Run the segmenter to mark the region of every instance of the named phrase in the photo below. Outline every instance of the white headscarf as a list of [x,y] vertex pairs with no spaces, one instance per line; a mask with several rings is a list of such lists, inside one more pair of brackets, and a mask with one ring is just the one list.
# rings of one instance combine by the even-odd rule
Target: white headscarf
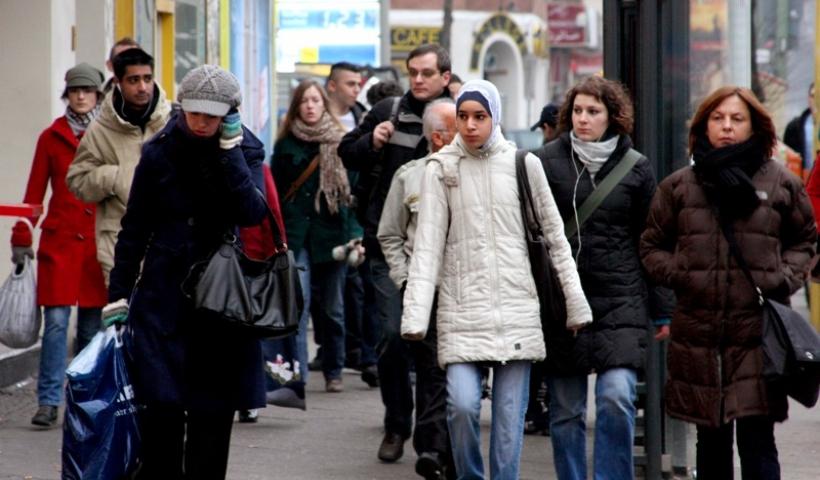
[[469,92],[474,92],[483,97],[489,109],[489,113],[491,117],[493,130],[487,142],[478,149],[482,151],[486,148],[494,144],[497,139],[501,136],[500,131],[500,126],[502,111],[501,106],[500,95],[495,85],[488,81],[479,79],[474,80],[470,80],[463,84],[458,93],[456,100],[456,106],[460,104],[464,95]]

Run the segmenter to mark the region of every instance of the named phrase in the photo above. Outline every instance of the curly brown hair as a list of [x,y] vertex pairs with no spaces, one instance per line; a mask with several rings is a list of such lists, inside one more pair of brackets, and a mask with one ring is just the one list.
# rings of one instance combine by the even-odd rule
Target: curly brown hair
[[621,135],[629,135],[633,132],[634,120],[634,110],[632,102],[624,85],[617,81],[609,80],[599,76],[591,76],[583,80],[568,91],[558,116],[558,132],[567,132],[572,130],[572,112],[575,98],[579,94],[592,96],[606,107],[608,114],[608,130]]
[[688,147],[691,155],[698,138],[706,136],[709,116],[724,100],[734,95],[740,98],[748,107],[752,123],[753,137],[756,137],[763,152],[773,152],[777,142],[776,131],[771,117],[765,108],[750,89],[743,87],[730,85],[718,88],[703,100],[699,106],[691,122],[688,140]]

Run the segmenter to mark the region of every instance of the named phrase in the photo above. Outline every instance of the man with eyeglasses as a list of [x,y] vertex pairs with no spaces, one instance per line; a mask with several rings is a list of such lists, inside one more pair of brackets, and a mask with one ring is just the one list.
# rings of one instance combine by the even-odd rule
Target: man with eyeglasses
[[[360,172],[357,200],[360,220],[364,229],[364,244],[368,256],[375,289],[376,312],[382,328],[378,365],[381,395],[386,410],[384,420],[385,434],[378,451],[378,458],[385,462],[396,462],[403,454],[404,441],[411,436],[413,421],[413,392],[410,379],[410,352],[408,346],[400,336],[400,326],[402,310],[402,293],[390,279],[389,270],[377,238],[378,225],[393,176],[397,169],[411,160],[424,157],[429,149],[423,134],[422,118],[426,105],[431,101],[449,96],[448,88],[451,72],[450,54],[441,45],[422,45],[410,52],[406,62],[411,90],[397,100],[390,98],[378,102],[358,127],[344,136],[337,150],[346,168]],[[414,442],[417,451],[426,451],[425,439],[418,436]]]

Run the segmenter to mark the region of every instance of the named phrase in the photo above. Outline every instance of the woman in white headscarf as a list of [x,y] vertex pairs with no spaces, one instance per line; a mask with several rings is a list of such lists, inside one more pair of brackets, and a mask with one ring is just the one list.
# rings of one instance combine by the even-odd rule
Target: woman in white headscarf
[[[417,341],[425,337],[438,277],[440,281],[437,313],[438,341],[438,360],[447,373],[448,423],[458,479],[484,478],[479,429],[482,365],[494,368],[490,474],[493,479],[518,479],[518,475],[531,362],[545,358],[538,299],[528,257],[516,179],[515,146],[504,139],[499,126],[501,118],[500,97],[495,86],[484,80],[472,80],[463,85],[457,98],[457,135],[452,143],[430,157],[422,184],[418,227],[404,300],[401,331],[404,338]],[[567,302],[567,328],[577,329],[592,321],[591,311],[580,286],[578,274],[544,173],[535,156],[527,155],[526,166],[536,207]]]

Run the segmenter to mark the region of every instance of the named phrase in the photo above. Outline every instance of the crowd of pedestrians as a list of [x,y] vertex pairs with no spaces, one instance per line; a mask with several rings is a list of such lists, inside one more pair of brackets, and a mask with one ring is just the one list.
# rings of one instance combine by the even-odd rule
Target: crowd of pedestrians
[[[744,479],[780,479],[774,425],[787,419],[786,393],[766,382],[762,374],[761,309],[755,288],[783,303],[805,283],[817,236],[812,206],[802,181],[773,159],[779,143],[770,116],[748,88],[720,87],[700,104],[690,126],[689,147],[692,163],[657,183],[651,160],[633,148],[634,108],[621,83],[592,75],[568,90],[562,104],[547,104],[532,130],[542,129],[543,145],[531,152],[519,151],[503,134],[502,93],[489,80],[461,80],[451,70],[450,54],[439,45],[423,45],[407,55],[408,92],[391,82],[379,82],[366,93],[370,109],[360,103],[362,69],[346,61],[333,65],[325,82],[304,79],[293,91],[267,166],[262,142],[241,122],[241,86],[232,74],[211,64],[194,68],[182,80],[173,103],[154,80],[154,59],[131,39],[122,39],[110,50],[111,81],[91,65],[79,64],[65,73],[66,112],[40,135],[23,201],[42,204],[49,183],[52,191],[37,250],[39,302],[45,317],[34,426],[54,427],[62,399],[70,308],[78,306],[78,350],[104,325],[126,324],[131,332],[130,373],[140,408],[141,462],[136,478],[225,478],[233,420],[255,422],[257,409],[269,406],[310,410],[305,387],[311,370],[321,371],[327,394],[343,393],[342,369],[356,368],[366,384],[379,390],[384,407],[384,436],[374,452],[381,462],[397,462],[411,436],[417,474],[427,479],[517,479],[524,433],[550,434],[556,473],[560,480],[587,479],[586,416],[588,376],[595,373],[594,478],[633,479],[637,389],[649,341],[669,341],[666,413],[697,425],[697,478],[731,479],[735,427]],[[229,233],[240,238],[247,256],[264,259],[276,251],[272,231],[282,231],[297,265],[304,305],[296,335],[260,340],[207,317],[180,289],[193,266],[209,257]],[[566,318],[545,320],[529,257],[517,162],[521,162],[537,219],[557,277]],[[29,218],[13,226],[13,263],[34,257],[32,228],[40,218]],[[492,402],[488,475],[484,473],[479,423],[481,400],[489,394]],[[318,352],[314,360],[308,358],[308,326],[312,322]],[[804,116],[789,135],[802,140]]]

